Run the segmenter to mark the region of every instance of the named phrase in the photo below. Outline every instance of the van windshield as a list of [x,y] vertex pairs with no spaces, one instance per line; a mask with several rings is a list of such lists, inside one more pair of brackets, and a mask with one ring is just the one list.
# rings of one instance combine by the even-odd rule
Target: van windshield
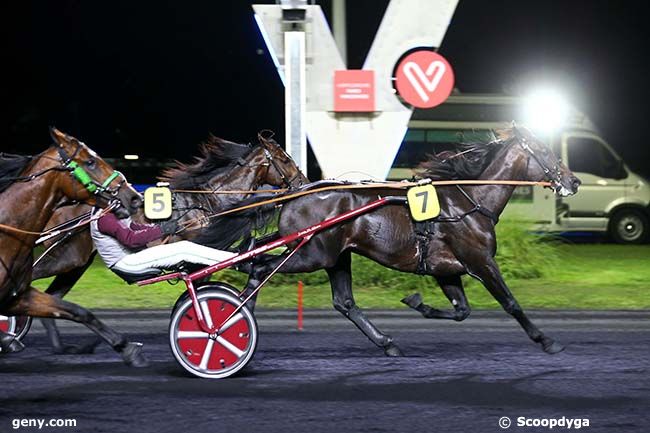
[[586,173],[605,178],[617,179],[621,177],[620,161],[599,141],[593,138],[587,137],[575,137],[569,137],[567,142],[568,160],[570,169],[575,172]]

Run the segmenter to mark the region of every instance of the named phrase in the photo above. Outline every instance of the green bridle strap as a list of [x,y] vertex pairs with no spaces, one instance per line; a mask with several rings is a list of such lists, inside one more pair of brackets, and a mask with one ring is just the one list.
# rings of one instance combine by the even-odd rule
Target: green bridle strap
[[114,171],[101,185],[102,189],[107,189],[110,184],[118,177],[120,176],[120,173],[118,171]]
[[67,168],[70,169],[72,174],[89,192],[94,193],[97,191],[97,186],[87,172],[74,161],[70,161],[67,165]]
[[[76,161],[71,161],[65,166],[70,169],[73,176],[75,178],[91,193],[97,193],[98,187],[96,183],[90,176]],[[120,174],[118,171],[114,171],[101,185],[99,188],[101,191],[105,191],[109,186]]]

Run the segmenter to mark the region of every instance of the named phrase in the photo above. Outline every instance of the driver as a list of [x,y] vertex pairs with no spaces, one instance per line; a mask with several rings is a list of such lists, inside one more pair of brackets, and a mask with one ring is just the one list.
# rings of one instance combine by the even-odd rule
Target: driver
[[[161,270],[176,267],[182,262],[208,266],[227,259],[237,254],[210,248],[188,241],[183,241],[167,244],[163,244],[147,248],[148,243],[176,233],[178,228],[177,221],[173,220],[166,221],[160,224],[140,224],[132,221],[130,217],[120,219],[113,212],[109,212],[99,218],[92,220],[90,226],[91,236],[101,258],[111,270],[130,283],[138,279],[160,274]],[[95,208],[93,214],[99,213],[99,209]]]

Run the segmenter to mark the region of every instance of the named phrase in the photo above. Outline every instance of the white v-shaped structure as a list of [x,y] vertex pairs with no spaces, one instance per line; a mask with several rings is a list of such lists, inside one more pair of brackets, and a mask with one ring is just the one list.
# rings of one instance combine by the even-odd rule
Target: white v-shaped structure
[[[305,34],[306,50],[306,99],[305,130],[325,178],[335,177],[352,180],[375,178],[383,180],[387,176],[405,134],[412,110],[404,106],[395,95],[392,80],[393,69],[402,55],[409,50],[418,47],[439,47],[445,34],[459,0],[391,0],[362,69],[375,70],[376,108],[375,113],[335,113],[333,109],[334,101],[333,79],[335,70],[346,69],[320,6],[306,6]],[[253,5],[256,18],[271,54],[285,85],[289,85],[284,78],[284,46],[285,40],[282,18],[282,7],[278,5]]]

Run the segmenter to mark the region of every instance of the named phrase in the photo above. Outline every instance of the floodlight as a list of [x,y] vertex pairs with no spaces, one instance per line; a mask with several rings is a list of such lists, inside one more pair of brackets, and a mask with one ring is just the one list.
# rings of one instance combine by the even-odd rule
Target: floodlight
[[561,93],[554,89],[548,88],[543,88],[531,92],[525,101],[524,110],[524,119],[525,125],[534,130],[544,133],[552,133],[558,130],[567,120],[570,109],[569,105]]

